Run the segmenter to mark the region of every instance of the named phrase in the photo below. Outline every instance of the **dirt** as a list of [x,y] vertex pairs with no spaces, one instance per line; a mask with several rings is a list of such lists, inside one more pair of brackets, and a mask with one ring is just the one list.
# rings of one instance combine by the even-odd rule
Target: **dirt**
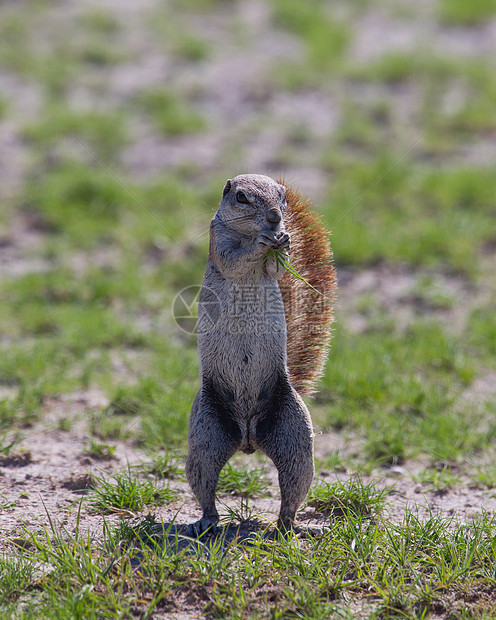
[[[122,515],[128,518],[143,517],[146,513],[134,514],[127,511],[105,516],[92,512],[87,504],[92,492],[92,476],[108,476],[129,467],[143,466],[149,459],[145,452],[125,442],[109,442],[116,449],[111,458],[98,459],[90,457],[86,452],[89,442],[85,430],[87,414],[108,403],[104,394],[95,389],[48,400],[45,405],[45,416],[41,422],[22,432],[23,438],[6,454],[0,456],[0,530],[7,539],[24,538],[27,531],[36,531],[49,526],[51,519],[70,531],[75,527],[81,500],[84,506],[82,529],[89,530],[96,536],[101,535],[105,523],[117,521]],[[466,474],[460,471],[460,481],[452,488],[438,490],[414,480],[426,463],[408,462],[402,465],[375,470],[371,476],[363,476],[364,483],[374,481],[379,488],[390,487],[386,510],[388,518],[401,522],[407,510],[424,517],[439,513],[456,522],[466,521],[484,511],[496,513],[496,492],[472,487]],[[269,481],[268,490],[269,496],[249,499],[249,521],[239,529],[232,527],[226,531],[228,539],[236,534],[247,538],[256,526],[262,529],[277,519],[279,500],[276,470],[266,458],[242,457],[245,467],[264,467]],[[188,524],[199,518],[200,512],[183,478],[168,481],[171,488],[178,491],[178,499],[165,507],[151,509],[157,521],[163,521],[166,526],[173,521],[182,533]],[[359,449],[359,442],[345,439],[340,433],[326,433],[316,437],[315,445],[316,457],[322,459],[337,451],[344,457]],[[302,508],[298,522],[303,529],[321,527],[326,520],[311,508]],[[219,498],[221,516],[227,519],[227,508],[240,509],[240,499],[220,492]],[[322,471],[320,479],[329,483],[345,481],[353,475],[352,470],[336,473]],[[69,432],[56,429],[58,421],[62,419],[74,419],[74,425]],[[457,464],[451,464],[452,469],[456,474]]]

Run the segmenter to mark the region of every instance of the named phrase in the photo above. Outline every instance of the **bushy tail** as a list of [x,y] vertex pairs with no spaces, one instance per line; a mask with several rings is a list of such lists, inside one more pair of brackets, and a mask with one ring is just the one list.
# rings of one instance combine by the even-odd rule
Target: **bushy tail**
[[332,252],[329,239],[330,235],[317,215],[311,210],[309,201],[302,198],[299,193],[287,187],[287,213],[285,218],[286,228],[291,235],[290,263],[294,269],[305,281],[299,279],[287,271],[279,281],[286,315],[288,364],[292,385],[302,395],[312,394],[316,382],[323,370],[332,333],[331,326],[333,319],[333,306],[337,281],[332,259]]

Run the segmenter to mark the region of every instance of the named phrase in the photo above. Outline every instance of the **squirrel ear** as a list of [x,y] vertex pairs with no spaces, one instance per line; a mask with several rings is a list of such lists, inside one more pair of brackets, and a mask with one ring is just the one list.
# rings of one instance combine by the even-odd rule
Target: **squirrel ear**
[[228,179],[224,187],[222,195],[224,198],[229,191],[230,191],[231,187],[231,181],[232,180]]

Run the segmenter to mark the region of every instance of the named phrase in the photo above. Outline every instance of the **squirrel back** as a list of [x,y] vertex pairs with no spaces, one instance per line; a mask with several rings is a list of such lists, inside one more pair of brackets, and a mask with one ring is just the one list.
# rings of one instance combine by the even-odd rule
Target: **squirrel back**
[[305,281],[297,278],[287,271],[279,281],[279,285],[283,299],[287,328],[287,353],[290,378],[293,386],[301,395],[310,395],[314,390],[314,384],[323,372],[331,336],[331,324],[333,320],[333,306],[337,281],[328,231],[310,207],[310,201],[303,198],[298,192],[291,189],[282,181],[277,181],[287,187],[287,209],[285,219],[286,230],[291,234],[290,264]]

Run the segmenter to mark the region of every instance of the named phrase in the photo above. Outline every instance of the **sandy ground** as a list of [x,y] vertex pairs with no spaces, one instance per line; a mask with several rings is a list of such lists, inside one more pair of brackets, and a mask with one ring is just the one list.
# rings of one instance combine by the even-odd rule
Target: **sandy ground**
[[[89,529],[96,536],[102,533],[104,524],[123,517],[135,518],[147,515],[124,512],[103,516],[91,511],[87,501],[91,496],[91,474],[100,477],[128,468],[139,467],[149,460],[144,452],[122,442],[111,442],[116,450],[111,460],[97,460],[87,455],[88,437],[77,425],[69,432],[49,429],[54,427],[58,416],[65,417],[84,418],[95,405],[104,403],[105,397],[96,390],[62,399],[50,399],[46,404],[46,420],[30,429],[23,440],[7,455],[0,455],[0,530],[9,539],[22,538],[25,529],[36,531],[48,525],[51,519],[71,531],[75,525],[81,501],[83,501],[83,530]],[[426,464],[416,461],[408,461],[404,464],[376,470],[369,476],[362,476],[365,483],[374,481],[378,488],[391,487],[386,504],[386,518],[401,522],[407,510],[424,517],[434,514],[444,516],[456,523],[469,520],[481,512],[496,513],[496,493],[492,490],[479,489],[470,484],[466,470],[450,464],[452,473],[460,478],[453,488],[437,490],[427,483],[418,482],[416,477]],[[168,481],[170,488],[178,491],[178,499],[169,505],[151,510],[156,519],[166,524],[172,521],[181,528],[200,517],[200,513],[186,482],[180,479]],[[262,465],[267,471],[269,497],[250,498],[249,505],[252,519],[259,519],[262,530],[276,519],[279,506],[279,495],[276,470],[268,460],[263,460]],[[337,433],[326,433],[317,436],[315,441],[316,457],[321,459],[337,452],[343,457],[352,456],[360,451],[360,443],[352,438],[347,439]],[[305,529],[323,526],[327,520],[312,508],[304,507],[298,516],[298,524]],[[330,483],[347,480],[353,474],[352,470],[336,473],[323,470],[318,479]],[[221,493],[219,499],[221,516],[227,518],[227,507],[240,508],[240,499]],[[243,457],[246,467],[261,466],[260,459]],[[252,531],[253,525],[247,524],[246,529],[245,535]]]

